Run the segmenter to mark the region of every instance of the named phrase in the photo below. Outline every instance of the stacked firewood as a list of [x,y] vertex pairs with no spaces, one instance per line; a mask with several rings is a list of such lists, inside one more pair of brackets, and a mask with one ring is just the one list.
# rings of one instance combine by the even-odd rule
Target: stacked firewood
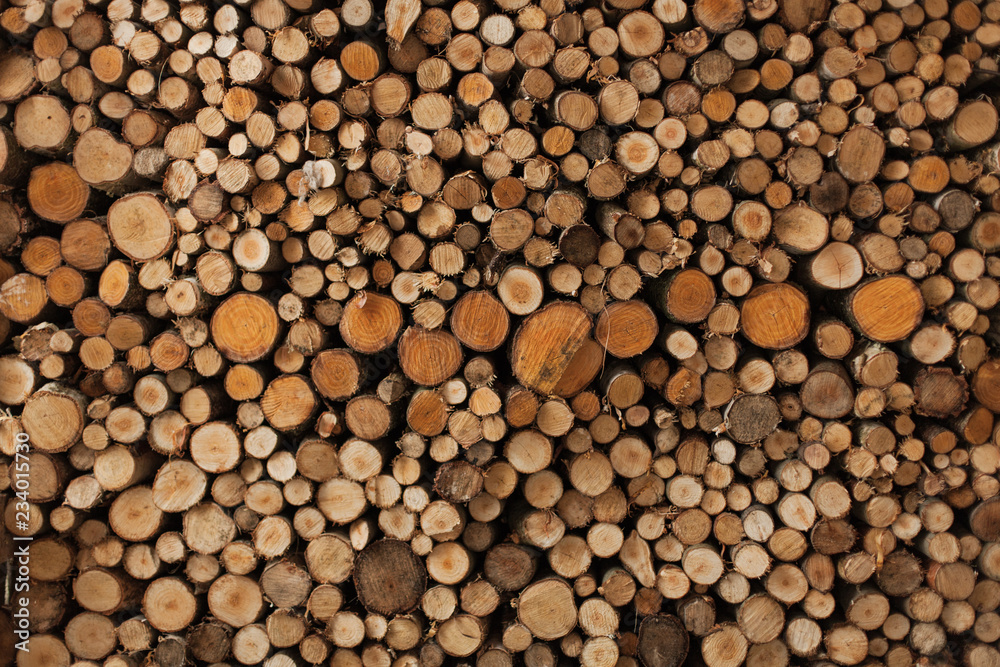
[[1000,666],[1000,148],[998,128],[1000,1],[994,0],[387,0],[180,0],[0,0],[0,504],[0,559],[30,542],[29,652],[16,649],[18,560],[10,561],[0,622],[0,666],[38,667],[329,666],[624,667],[840,665]]

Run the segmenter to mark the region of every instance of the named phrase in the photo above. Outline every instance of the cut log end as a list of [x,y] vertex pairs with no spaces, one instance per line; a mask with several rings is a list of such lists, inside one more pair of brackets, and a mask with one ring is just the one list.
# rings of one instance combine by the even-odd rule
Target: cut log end
[[212,316],[210,327],[215,345],[224,356],[233,361],[243,363],[257,361],[273,351],[280,333],[280,322],[274,306],[261,296],[249,293],[241,293],[232,296],[220,304]]
[[373,612],[385,615],[408,612],[416,606],[425,590],[427,573],[422,561],[415,554],[407,543],[396,540],[382,540],[371,545],[359,554],[354,569],[353,577],[360,601]]

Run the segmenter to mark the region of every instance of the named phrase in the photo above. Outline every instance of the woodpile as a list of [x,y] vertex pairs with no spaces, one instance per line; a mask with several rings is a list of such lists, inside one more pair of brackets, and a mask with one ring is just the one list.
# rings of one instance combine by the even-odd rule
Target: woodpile
[[[353,666],[714,667],[1000,665],[1000,144],[998,129],[1000,2],[993,0],[391,0],[179,0],[0,0],[0,502],[0,557],[31,544],[28,607],[13,593],[19,561],[9,563],[0,622],[0,664],[22,667]],[[26,612],[30,653],[13,645]]]

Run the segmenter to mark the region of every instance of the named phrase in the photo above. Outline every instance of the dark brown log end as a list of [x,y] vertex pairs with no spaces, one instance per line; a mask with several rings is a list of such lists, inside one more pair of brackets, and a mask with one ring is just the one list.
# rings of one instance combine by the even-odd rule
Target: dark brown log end
[[422,560],[414,554],[409,544],[398,540],[384,539],[369,546],[358,555],[355,562],[353,577],[358,596],[363,605],[373,612],[388,615],[408,612],[415,607],[426,589],[427,573]]

